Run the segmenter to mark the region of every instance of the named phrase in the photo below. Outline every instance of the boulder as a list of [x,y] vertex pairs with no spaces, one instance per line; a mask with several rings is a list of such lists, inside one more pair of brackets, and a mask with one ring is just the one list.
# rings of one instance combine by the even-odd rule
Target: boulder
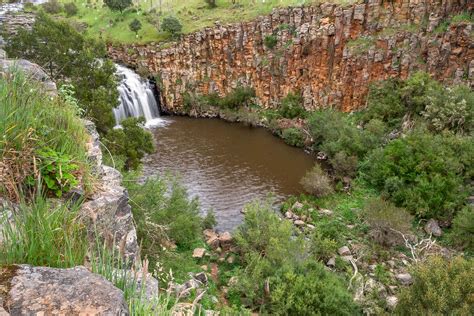
[[336,265],[336,259],[334,256],[332,257],[327,261],[326,266],[331,267],[335,267]]
[[8,72],[12,69],[17,68],[23,72],[31,79],[41,83],[47,92],[53,94],[57,94],[57,89],[56,85],[39,65],[33,63],[27,60],[21,59],[17,60],[13,60],[2,58],[0,58],[0,76],[1,78],[1,73]]
[[301,220],[295,220],[294,223],[296,226],[301,226],[305,225],[305,222]]
[[411,275],[408,273],[401,273],[399,274],[398,274],[394,277],[403,285],[409,285],[413,283],[413,279]]
[[15,265],[0,267],[0,289],[7,289],[4,292],[0,291],[4,298],[3,307],[12,315],[88,315],[129,315],[128,307],[122,292],[101,276],[91,273],[84,267],[78,267],[67,269],[59,269],[44,267],[34,267],[27,265]]
[[303,204],[297,201],[297,202],[294,203],[292,207],[292,210],[301,210],[304,206]]
[[434,236],[439,237],[442,235],[442,231],[439,225],[437,220],[433,219],[431,219],[425,224],[424,229],[426,233]]
[[193,258],[197,258],[199,259],[203,257],[205,253],[206,250],[203,248],[197,248],[193,250],[192,258],[193,256]]
[[230,233],[229,232],[225,232],[221,234],[220,233],[218,240],[219,238],[220,247],[225,251],[229,250],[232,247],[233,243],[233,239]]
[[398,298],[395,296],[387,296],[386,298],[386,302],[389,309],[392,310],[395,308],[398,303]]
[[349,248],[350,247],[344,246],[338,249],[338,251],[339,255],[343,256],[347,256],[351,255],[351,252]]
[[320,211],[319,209],[319,214],[322,215],[327,216],[331,216],[333,215],[333,211],[326,209],[321,209]]

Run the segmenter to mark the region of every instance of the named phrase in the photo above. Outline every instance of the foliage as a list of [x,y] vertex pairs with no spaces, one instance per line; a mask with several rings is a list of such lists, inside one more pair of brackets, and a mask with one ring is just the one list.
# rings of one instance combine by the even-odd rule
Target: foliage
[[298,266],[294,269],[288,269],[288,271],[282,271],[269,279],[272,286],[270,294],[271,302],[270,313],[273,315],[355,315],[359,314],[356,306],[353,302],[351,296],[337,276],[325,270],[324,266],[320,263],[316,262],[309,262],[302,266]]
[[149,257],[150,261],[154,264],[157,259],[156,253],[160,251],[163,246],[169,246],[168,238],[178,246],[183,249],[189,249],[201,237],[202,220],[199,216],[199,204],[197,199],[190,199],[185,189],[178,181],[170,179],[150,178],[142,185],[138,184],[135,179],[130,179],[125,183],[129,192],[134,217],[137,223],[138,231],[138,237],[142,246],[142,251],[144,255]]
[[210,8],[214,8],[218,5],[216,5],[216,0],[205,0],[205,1],[208,5]]
[[161,26],[163,31],[168,32],[173,36],[176,36],[180,34],[182,30],[182,26],[180,22],[177,18],[173,17],[164,17],[163,21]]
[[311,252],[315,255],[318,260],[325,262],[333,256],[336,252],[338,247],[337,242],[333,239],[329,237],[323,232],[315,229],[311,235]]
[[69,2],[64,4],[64,10],[67,16],[70,17],[74,16],[78,13],[78,9],[75,3],[73,2]]
[[63,11],[63,8],[61,4],[58,0],[50,0],[47,2],[42,4],[42,7],[46,13],[53,14],[57,14]]
[[217,224],[217,223],[214,211],[213,210],[209,210],[204,218],[203,217],[202,224],[202,228],[205,229],[213,229]]
[[343,151],[335,154],[335,156],[329,161],[333,169],[335,178],[338,179],[342,179],[345,177],[353,178],[356,174],[358,163],[358,158],[355,156],[349,156]]
[[453,135],[432,135],[420,129],[401,139],[394,140],[384,147],[374,150],[363,164],[364,178],[398,206],[405,208],[413,214],[423,218],[449,218],[463,205],[467,194],[467,186],[463,183],[472,177],[473,169],[474,145],[471,138],[464,138]]
[[[0,245],[0,264],[30,264],[36,266],[45,266],[65,268],[84,264],[87,248],[87,241],[84,228],[76,216],[80,205],[73,205],[69,208],[65,205],[52,205],[44,197],[38,196],[29,207],[25,203],[20,204],[19,211],[14,214],[11,221],[6,221],[3,230],[3,241]],[[0,221],[5,219],[0,217]]]
[[138,19],[134,19],[129,25],[130,30],[133,32],[134,32],[137,36],[139,31],[142,27],[141,23]]
[[474,23],[474,18],[473,14],[467,11],[465,11],[456,15],[451,18],[451,23],[460,23],[465,22],[470,23]]
[[110,10],[115,11],[120,11],[120,13],[123,13],[123,11],[132,5],[132,0],[104,0],[104,3]]
[[396,207],[391,203],[379,198],[373,198],[368,201],[365,206],[363,212],[363,216],[368,223],[371,229],[370,235],[375,241],[383,246],[391,247],[404,243],[401,234],[411,234],[411,223],[413,219],[411,215],[406,210]]
[[68,191],[79,184],[79,180],[77,178],[79,166],[75,164],[70,156],[66,154],[63,154],[47,147],[43,147],[37,151],[39,158],[39,171],[41,175],[41,179],[44,183],[47,192],[53,192],[57,197],[61,197],[63,193]]
[[112,108],[118,105],[117,79],[115,75],[116,70],[114,64],[108,60],[98,60],[105,55],[105,45],[85,38],[64,20],[55,20],[40,12],[36,17],[31,30],[20,29],[17,34],[9,39],[6,49],[10,56],[28,59],[42,66],[48,73],[52,79],[60,85],[67,82],[75,87],[75,96],[85,111],[85,115],[92,118],[100,133],[104,134],[115,125]]
[[[236,272],[238,281],[232,286],[229,293],[233,295],[239,295],[254,309],[259,307],[260,312],[279,315],[331,313],[336,314],[348,314],[357,313],[357,309],[353,303],[351,297],[337,277],[325,271],[323,266],[308,256],[309,245],[302,236],[295,233],[293,225],[288,221],[280,219],[275,213],[269,203],[254,202],[245,206],[245,221],[237,230],[235,238],[238,246],[242,250],[243,267]],[[308,279],[313,281],[307,283]]]
[[308,122],[309,132],[314,140],[313,149],[325,152],[330,158],[334,157],[336,153],[344,152],[349,156],[363,157],[366,152],[370,150],[370,142],[365,141],[366,134],[351,122],[346,114],[330,109],[324,110],[317,110],[310,115]]
[[321,168],[319,164],[315,164],[313,168],[301,179],[301,183],[305,191],[317,197],[322,197],[331,194],[333,190],[331,183],[331,181],[324,171]]
[[417,266],[413,274],[414,278],[414,282],[412,286],[403,289],[400,296],[400,300],[397,306],[396,314],[403,315],[411,314],[438,315],[468,315],[472,314],[474,303],[474,298],[472,294],[474,291],[474,262],[472,259],[468,260],[458,257],[448,261],[439,257],[431,257],[425,262]]
[[296,128],[287,128],[289,129],[284,129],[282,132],[282,137],[285,142],[286,143],[291,146],[300,147],[304,147],[305,138],[303,133],[300,129]]
[[452,230],[449,237],[450,242],[454,245],[464,250],[474,253],[474,210],[473,206],[465,206],[456,216],[453,221]]
[[152,153],[154,149],[153,139],[151,133],[143,129],[143,125],[145,122],[144,118],[136,118],[132,117],[126,119],[121,122],[121,128],[114,129],[108,133],[105,143],[110,151],[115,155],[125,157],[125,170],[137,169],[140,165],[140,161],[146,153]]
[[299,117],[305,117],[306,111],[303,106],[303,100],[301,95],[292,93],[288,93],[286,97],[281,100],[281,104],[279,109],[279,113],[282,117],[286,118],[291,119]]
[[236,109],[243,106],[248,106],[251,99],[256,96],[255,91],[253,88],[243,86],[239,86],[230,93],[220,100],[219,105],[225,108]]
[[430,91],[427,96],[428,101],[425,109],[422,113],[422,115],[428,122],[431,129],[437,132],[440,132],[444,130],[451,130],[457,133],[465,134],[469,134],[474,131],[474,91],[468,87],[463,85],[459,85],[452,88],[439,89]]
[[277,37],[274,35],[266,35],[264,39],[264,44],[268,49],[272,49],[277,45],[278,41]]
[[3,137],[0,141],[0,187],[0,192],[5,194],[14,201],[19,201],[21,196],[28,196],[25,191],[28,178],[30,184],[34,184],[38,176],[35,167],[35,163],[40,151],[47,146],[50,150],[63,158],[67,158],[68,165],[75,165],[79,167],[75,176],[85,184],[88,172],[86,156],[86,145],[88,137],[83,124],[77,116],[77,108],[74,98],[61,92],[60,98],[53,98],[45,92],[40,84],[27,79],[24,74],[15,69],[11,69],[11,73],[5,76],[4,80],[0,80],[0,133]]

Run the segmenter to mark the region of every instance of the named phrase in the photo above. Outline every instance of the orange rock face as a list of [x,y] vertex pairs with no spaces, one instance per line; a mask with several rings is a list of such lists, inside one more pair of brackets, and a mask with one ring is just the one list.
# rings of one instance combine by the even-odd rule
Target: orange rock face
[[[144,68],[158,76],[163,108],[171,112],[181,112],[184,92],[202,94],[213,92],[225,95],[240,84],[254,87],[261,105],[265,107],[277,107],[280,99],[290,92],[302,93],[307,110],[332,106],[345,111],[355,110],[364,106],[370,83],[392,77],[405,78],[411,73],[420,70],[427,71],[434,77],[449,83],[462,81],[474,85],[474,26],[469,23],[456,23],[443,28],[442,21],[459,12],[474,9],[473,1],[466,0],[395,0],[391,1],[368,0],[363,4],[340,6],[327,3],[316,6],[275,9],[271,15],[261,17],[254,21],[229,25],[218,25],[186,36],[167,49],[160,49],[158,44],[136,45],[124,47],[109,47],[109,55],[115,60],[135,68]],[[276,47],[270,48],[265,45],[265,39],[268,35],[276,37]]]

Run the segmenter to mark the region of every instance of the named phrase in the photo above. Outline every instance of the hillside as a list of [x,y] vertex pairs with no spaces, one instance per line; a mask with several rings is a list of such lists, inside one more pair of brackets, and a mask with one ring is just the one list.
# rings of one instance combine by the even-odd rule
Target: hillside
[[[213,26],[215,22],[226,23],[249,21],[261,15],[269,14],[274,7],[296,6],[313,3],[314,0],[242,0],[238,1],[224,0],[218,0],[216,8],[210,8],[204,0],[194,0],[178,1],[174,0],[134,1],[133,7],[121,13],[112,11],[103,5],[103,1],[91,1],[80,0],[75,2],[80,12],[73,19],[87,26],[86,30],[87,34],[93,37],[101,37],[106,40],[116,43],[136,43],[157,42],[169,39],[169,34],[160,29],[160,24],[163,18],[169,16],[176,17],[181,23],[185,34],[208,27]],[[137,38],[133,32],[129,30],[129,23],[136,18],[141,22],[142,26]],[[335,0],[335,2],[347,3],[354,2],[350,0]],[[62,0],[65,4],[70,1]]]

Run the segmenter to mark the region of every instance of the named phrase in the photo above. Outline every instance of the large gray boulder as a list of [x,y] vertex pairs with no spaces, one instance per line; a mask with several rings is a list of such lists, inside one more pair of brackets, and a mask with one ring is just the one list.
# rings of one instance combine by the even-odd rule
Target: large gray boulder
[[68,269],[59,269],[44,267],[34,267],[27,265],[15,265],[11,266],[0,267],[0,304],[3,299],[3,307],[8,314],[12,315],[129,315],[128,308],[122,292],[101,276],[92,273],[82,266]]

